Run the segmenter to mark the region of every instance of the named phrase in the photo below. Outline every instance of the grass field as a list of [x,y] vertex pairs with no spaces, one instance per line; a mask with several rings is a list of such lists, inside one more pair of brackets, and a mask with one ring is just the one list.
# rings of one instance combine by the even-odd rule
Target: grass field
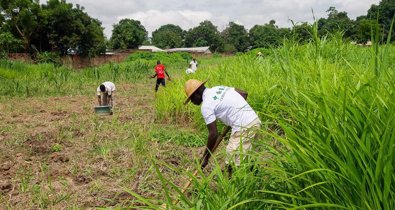
[[[282,48],[266,52],[266,57],[262,60],[256,60],[253,52],[249,55],[243,55],[226,60],[218,66],[208,68],[196,75],[201,80],[209,78],[208,86],[223,85],[233,86],[249,91],[249,102],[258,112],[263,123],[262,138],[258,143],[262,149],[253,155],[258,171],[253,175],[247,170],[240,169],[240,175],[230,180],[217,180],[214,187],[202,187],[195,196],[193,202],[185,202],[185,207],[201,205],[203,209],[294,209],[298,208],[373,209],[392,209],[394,205],[395,187],[394,165],[395,125],[394,66],[395,50],[391,45],[362,48],[345,43],[341,39],[317,40],[303,46],[287,41]],[[169,94],[159,96],[156,105],[160,118],[171,119],[176,123],[180,119],[188,119],[204,131],[204,126],[198,106],[181,106],[183,81],[189,78],[185,76],[180,82],[170,88]],[[197,186],[207,186],[208,180],[197,181]],[[212,172],[211,176],[222,177],[222,173],[218,170]]]
[[[11,209],[80,209],[106,207],[157,209],[164,202],[171,209],[393,209],[395,205],[395,175],[394,171],[395,119],[394,73],[395,47],[388,45],[359,48],[335,38],[316,40],[304,46],[287,41],[282,48],[264,51],[264,59],[255,59],[256,51],[231,57],[198,58],[199,70],[195,75],[183,75],[187,66],[186,55],[177,55],[164,58],[162,54],[150,57],[146,55],[131,57],[124,63],[74,71],[54,67],[48,64],[34,65],[4,61],[0,62],[1,121],[0,132],[0,208]],[[223,144],[204,172],[200,171],[198,178],[191,175],[197,167],[196,161],[200,156],[207,138],[206,129],[198,107],[181,104],[185,98],[183,86],[188,78],[209,79],[208,86],[225,85],[237,87],[249,92],[248,101],[258,113],[263,123],[259,139],[249,161],[238,168],[230,180],[223,172]],[[117,86],[114,115],[101,117],[94,114],[96,87],[105,80],[113,81]],[[147,78],[152,73],[156,59],[163,59],[173,79],[155,95],[154,81]],[[179,197],[182,184],[193,178],[192,189],[184,196]],[[174,207],[171,202],[178,198],[180,202]]]

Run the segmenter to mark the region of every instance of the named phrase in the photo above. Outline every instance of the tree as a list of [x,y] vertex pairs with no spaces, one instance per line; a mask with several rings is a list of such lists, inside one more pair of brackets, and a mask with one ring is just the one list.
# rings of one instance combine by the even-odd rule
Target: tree
[[229,25],[221,34],[224,40],[226,45],[231,46],[233,45],[236,50],[240,52],[244,52],[249,46],[248,34],[245,28],[241,25],[239,25],[233,22],[230,22]]
[[34,2],[31,0],[12,0],[14,1],[6,0],[0,0],[0,12],[3,16],[2,25],[7,24],[13,34],[22,39],[25,51],[29,51],[30,44],[31,40],[31,36],[35,33],[38,25],[37,19],[37,15],[40,9],[38,2]]
[[4,33],[0,33],[0,53],[6,53],[15,52],[22,48],[23,48],[23,42],[20,40],[15,38],[12,33],[8,32],[2,32]]
[[140,21],[135,20],[131,19],[122,19],[119,23],[114,25],[113,27],[111,41],[113,49],[135,49],[144,42],[147,38],[147,32],[143,25],[141,25]]
[[93,56],[99,54],[104,53],[106,49],[106,44],[105,37],[103,32],[104,28],[101,26],[101,22],[99,20],[91,18],[84,13],[80,10],[76,10],[76,16],[77,20],[79,20],[81,24],[79,24],[80,33],[76,34],[80,37],[76,41],[75,45],[78,53],[84,55]]
[[42,10],[38,17],[41,23],[38,29],[41,32],[36,35],[33,45],[40,51],[55,51],[60,53],[58,54],[67,54],[71,51],[73,51],[80,55],[93,56],[97,54],[105,52],[105,39],[101,22],[96,19],[91,18],[84,10],[84,8],[77,4],[75,8],[71,3],[67,3],[63,0],[49,0],[46,5],[42,5]]
[[292,39],[301,43],[305,43],[311,40],[312,38],[312,26],[306,22],[304,22],[300,24],[293,24],[293,26],[291,30],[291,35]]
[[223,49],[224,42],[220,35],[219,31],[218,31],[216,26],[215,26],[209,21],[208,20],[201,22],[198,26],[189,30],[186,35],[185,40],[185,46],[190,47],[194,47],[209,46],[211,51],[215,52],[218,51],[222,51]]
[[289,38],[291,34],[291,29],[287,28],[278,28],[278,32],[277,32],[279,37],[281,37],[283,39]]
[[371,40],[372,33],[372,29],[377,28],[377,22],[367,18],[366,16],[359,16],[361,17],[357,17],[354,25],[352,34],[351,39],[359,43],[365,43],[370,40]]
[[68,3],[64,0],[50,0],[45,4],[40,6],[37,0],[0,0],[0,14],[4,15],[2,30],[4,32],[10,32],[15,38],[23,41],[25,52],[38,53],[45,51],[51,51],[60,54],[67,54],[70,49],[74,50],[79,54],[92,56],[105,51],[105,39],[101,25],[99,21],[90,17],[84,12],[84,8],[77,5],[74,9],[72,4]]
[[283,29],[280,30],[275,24],[275,23],[274,19],[267,24],[263,25],[256,25],[250,29],[249,34],[250,41],[252,48],[261,48],[276,47],[281,45],[283,38],[287,35],[288,31],[289,30]]
[[5,23],[5,18],[3,12],[1,8],[1,5],[0,8],[0,30]]
[[332,34],[336,32],[343,32],[345,37],[350,37],[352,34],[352,29],[353,23],[349,17],[348,17],[346,12],[338,12],[335,7],[330,7],[327,11],[328,15],[328,19],[322,18],[321,17],[318,21],[318,32],[320,36],[324,36],[328,34]]
[[[367,17],[373,20],[378,20],[378,22],[381,26],[383,30],[384,34],[384,38],[387,38],[391,25],[392,21],[395,16],[395,1],[393,0],[383,0],[378,4],[380,5],[372,5],[370,9],[368,10]],[[393,42],[395,39],[395,27],[393,27],[393,29],[391,39]]]
[[169,48],[182,47],[183,45],[183,41],[185,33],[179,26],[171,24],[167,24],[162,26],[158,29],[153,32],[152,35],[152,43],[156,46],[160,48]]

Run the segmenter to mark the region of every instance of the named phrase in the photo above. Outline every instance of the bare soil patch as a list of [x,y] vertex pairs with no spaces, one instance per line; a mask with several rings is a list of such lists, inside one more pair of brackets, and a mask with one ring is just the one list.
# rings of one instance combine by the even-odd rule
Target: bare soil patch
[[[151,158],[158,159],[176,167],[187,168],[193,155],[192,149],[168,143],[158,143],[150,140],[149,132],[154,122],[154,94],[152,85],[140,84],[119,84],[116,89],[114,115],[108,116],[99,116],[94,113],[94,107],[97,101],[94,95],[18,98],[7,99],[5,103],[0,104],[0,118],[2,122],[0,126],[0,199],[0,209],[51,209],[108,207],[137,205],[134,197],[124,190],[127,189],[145,196],[156,198],[161,197],[161,185],[155,172],[152,168]],[[163,174],[174,180],[176,184],[182,185],[182,179],[176,174],[163,167]]]

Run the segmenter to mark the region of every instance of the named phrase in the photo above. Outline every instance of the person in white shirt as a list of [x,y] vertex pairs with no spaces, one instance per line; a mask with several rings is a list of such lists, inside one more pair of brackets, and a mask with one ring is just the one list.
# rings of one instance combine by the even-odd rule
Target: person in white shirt
[[251,142],[256,136],[261,124],[257,114],[246,101],[248,94],[247,92],[232,87],[222,86],[218,86],[210,88],[206,88],[204,84],[208,81],[202,81],[191,79],[185,83],[185,91],[187,95],[187,100],[183,103],[186,104],[190,101],[196,105],[201,105],[201,111],[209,132],[206,150],[205,151],[201,160],[201,167],[204,168],[208,163],[211,151],[215,146],[218,136],[216,123],[218,119],[228,126],[232,129],[229,142],[226,148],[228,169],[230,175],[232,171],[232,168],[229,163],[233,161],[236,166],[240,166],[240,151],[245,152],[251,150]]
[[107,81],[98,86],[97,90],[97,94],[99,106],[109,106],[107,105],[113,106],[114,94],[114,93],[116,89],[114,83],[110,82],[111,81]]
[[186,74],[192,74],[196,72],[191,69],[191,68],[187,68],[189,69],[186,69]]
[[259,51],[256,56],[256,60],[263,60],[263,54]]
[[197,71],[198,63],[194,57],[190,63],[189,68],[193,70],[193,72],[196,72]]

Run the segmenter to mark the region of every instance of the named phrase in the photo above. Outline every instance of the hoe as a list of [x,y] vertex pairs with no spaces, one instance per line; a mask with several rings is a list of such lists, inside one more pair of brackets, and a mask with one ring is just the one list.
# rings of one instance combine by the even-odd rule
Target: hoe
[[[215,144],[211,152],[214,153],[214,152],[217,148],[223,139],[232,127],[227,126],[222,133],[217,139]],[[188,189],[192,182],[192,179],[191,179],[186,183],[182,189],[182,194],[185,194],[186,190]],[[179,198],[177,198],[177,199],[173,201],[173,205],[177,205],[179,201]],[[161,209],[167,209],[167,205],[166,204],[162,204]],[[195,170],[195,172],[193,174],[194,177],[197,176],[198,172],[198,170]]]

